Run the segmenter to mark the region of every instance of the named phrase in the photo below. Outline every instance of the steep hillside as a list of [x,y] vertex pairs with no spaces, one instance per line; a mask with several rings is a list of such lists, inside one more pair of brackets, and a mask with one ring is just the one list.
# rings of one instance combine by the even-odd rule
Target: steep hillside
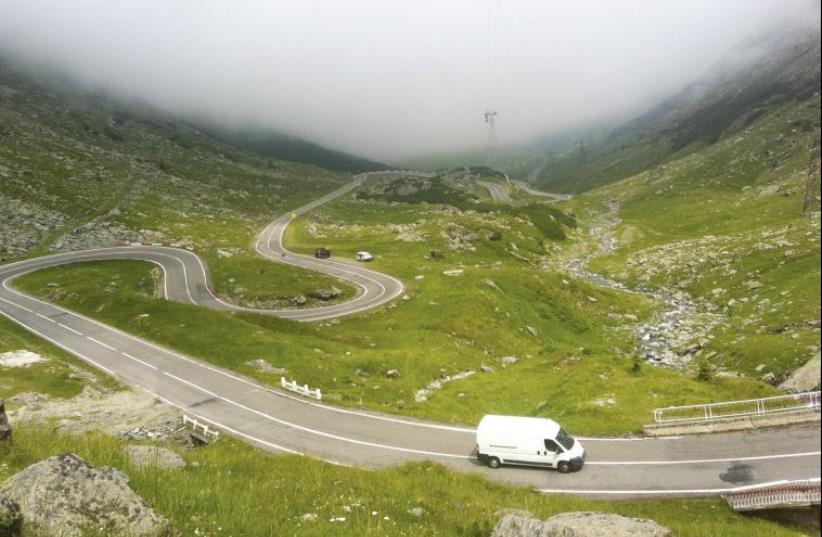
[[[249,248],[257,228],[271,218],[350,181],[349,175],[291,162],[270,159],[219,140],[168,115],[136,105],[128,106],[80,93],[54,79],[27,75],[8,62],[0,62],[0,262],[32,254],[113,245],[120,241],[167,242],[194,249],[210,262],[218,292],[246,304],[283,304],[331,281],[310,273],[285,269],[255,258]],[[242,287],[234,283],[242,277]]]
[[242,148],[247,149],[268,157],[314,165],[331,170],[357,173],[390,169],[388,165],[321,146],[317,144],[295,137],[269,130],[235,130],[215,128],[208,128],[214,135]]
[[820,322],[820,228],[818,196],[806,211],[806,186],[815,183],[819,193],[819,154],[809,151],[819,129],[820,101],[818,94],[800,103],[791,101],[775,106],[736,132],[701,150],[625,180],[592,191],[573,201],[583,214],[601,214],[606,204],[618,204],[619,223],[608,232],[615,239],[616,251],[594,261],[593,268],[635,288],[661,289],[668,293],[685,292],[696,299],[706,322],[716,322],[707,336],[678,350],[685,361],[707,364],[725,374],[740,373],[760,378],[775,385],[819,352]]
[[[663,162],[677,159],[733,136],[759,117],[788,103],[804,102],[820,91],[820,39],[818,30],[794,30],[789,32],[759,36],[742,43],[704,77],[644,115],[614,130],[600,140],[581,139],[582,144],[570,145],[563,151],[557,152],[549,164],[543,168],[536,182],[547,190],[578,192],[634,175]],[[812,132],[812,124],[804,123],[796,127],[806,132]]]

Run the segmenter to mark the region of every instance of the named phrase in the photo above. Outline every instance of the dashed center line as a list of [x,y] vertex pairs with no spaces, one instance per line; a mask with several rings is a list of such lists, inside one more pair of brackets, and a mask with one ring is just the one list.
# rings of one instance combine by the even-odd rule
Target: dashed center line
[[110,350],[117,351],[117,349],[105,343],[95,339],[89,336],[85,336],[87,337],[85,338],[93,342]]
[[58,325],[75,334],[78,335],[82,336],[83,334],[80,332],[62,323],[57,323]]
[[154,370],[155,370],[159,369],[154,365],[145,361],[135,357],[125,352],[120,351],[122,352],[120,353],[127,358],[139,363]]

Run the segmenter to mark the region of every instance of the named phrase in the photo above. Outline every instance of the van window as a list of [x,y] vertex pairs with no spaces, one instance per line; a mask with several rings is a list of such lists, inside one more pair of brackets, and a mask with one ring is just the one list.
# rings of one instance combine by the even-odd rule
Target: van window
[[565,429],[560,428],[557,434],[557,440],[566,450],[570,450],[574,446],[574,441],[573,437],[564,430]]
[[563,451],[555,441],[550,439],[545,439],[544,441],[545,449],[552,452],[557,453],[562,453]]

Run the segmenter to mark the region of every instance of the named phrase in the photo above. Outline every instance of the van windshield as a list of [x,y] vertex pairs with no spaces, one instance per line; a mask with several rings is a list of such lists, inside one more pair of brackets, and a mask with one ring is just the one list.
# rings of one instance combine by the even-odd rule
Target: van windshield
[[556,438],[559,443],[567,450],[569,450],[573,447],[574,443],[574,438],[563,429],[561,427],[557,434]]

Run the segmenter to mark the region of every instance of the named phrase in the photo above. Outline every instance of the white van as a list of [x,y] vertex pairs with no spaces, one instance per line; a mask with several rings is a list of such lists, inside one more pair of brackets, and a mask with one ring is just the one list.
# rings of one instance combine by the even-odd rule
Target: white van
[[477,429],[476,454],[479,461],[487,463],[490,468],[497,468],[503,464],[555,468],[563,473],[580,470],[585,461],[585,451],[581,444],[551,419],[509,416],[486,415],[482,419]]
[[356,260],[361,261],[365,262],[373,260],[373,257],[369,252],[365,251],[360,251],[356,253]]

